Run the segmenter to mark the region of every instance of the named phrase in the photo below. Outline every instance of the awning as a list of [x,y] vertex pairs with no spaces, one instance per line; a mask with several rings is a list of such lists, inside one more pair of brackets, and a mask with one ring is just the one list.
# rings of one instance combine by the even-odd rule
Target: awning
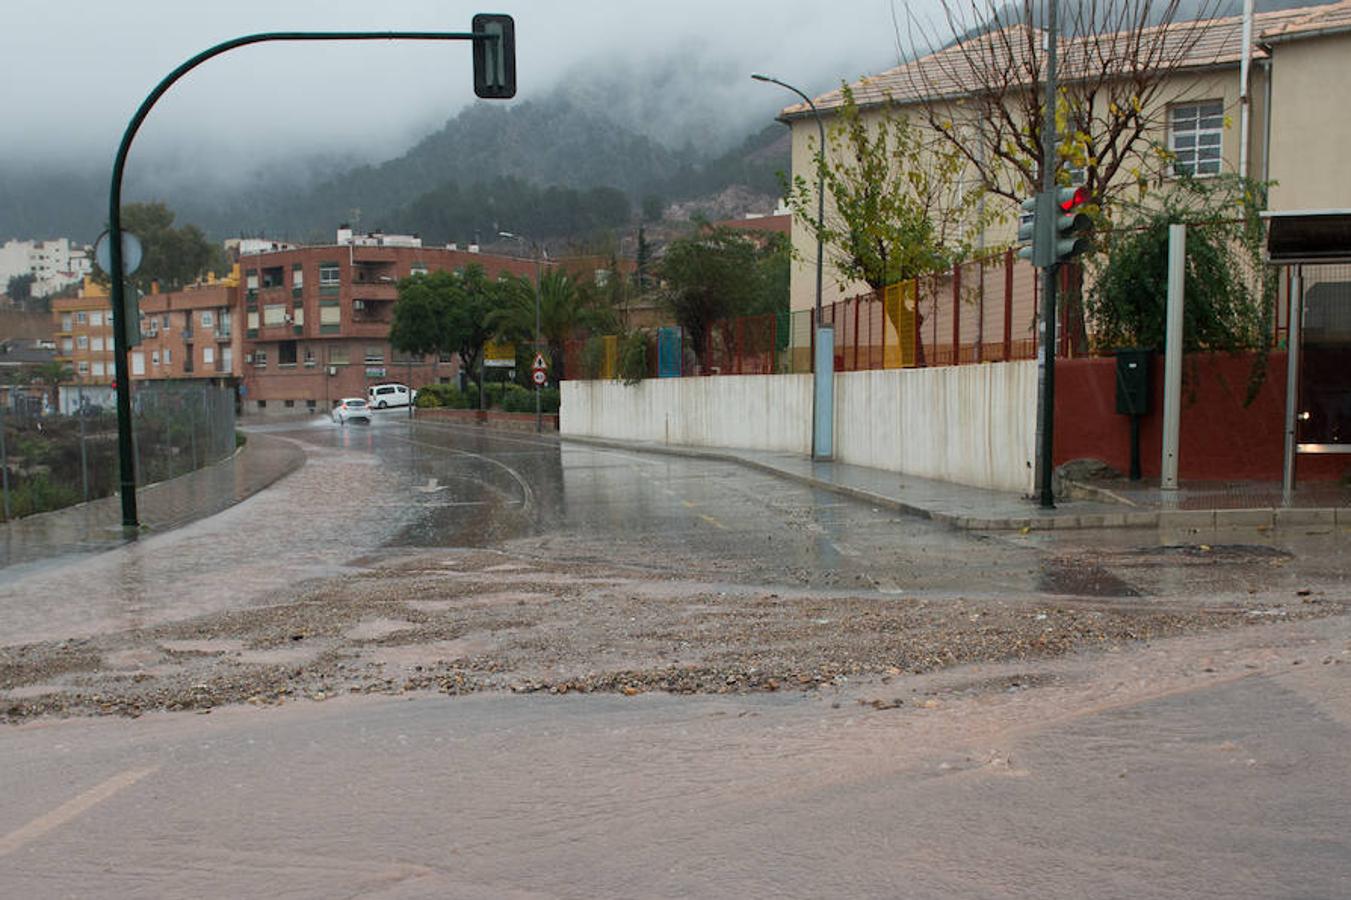
[[1262,212],[1262,217],[1268,220],[1267,255],[1271,263],[1281,264],[1351,263],[1351,210],[1345,209]]

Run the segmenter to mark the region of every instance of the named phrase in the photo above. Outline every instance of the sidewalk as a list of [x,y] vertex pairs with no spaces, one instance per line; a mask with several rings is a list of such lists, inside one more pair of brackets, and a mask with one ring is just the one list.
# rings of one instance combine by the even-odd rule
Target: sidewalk
[[705,448],[563,436],[563,440],[596,446],[736,463],[883,507],[969,530],[1037,530],[1112,527],[1185,528],[1351,524],[1351,491],[1337,484],[1318,484],[1299,489],[1291,506],[1282,506],[1280,486],[1263,483],[1195,483],[1178,492],[1162,492],[1156,484],[1121,482],[1110,487],[1076,486],[1077,495],[1091,494],[1094,499],[1058,499],[1055,509],[1042,509],[1032,500],[1018,495],[837,462],[815,462],[800,454],[735,449]]
[[[138,516],[145,531],[163,531],[215,514],[254,494],[305,464],[304,451],[288,441],[265,434],[249,433],[245,446],[225,460],[167,481],[145,486],[137,491]],[[123,543],[120,497],[115,495],[68,508],[26,517],[0,524],[0,568],[76,553],[101,551]]]

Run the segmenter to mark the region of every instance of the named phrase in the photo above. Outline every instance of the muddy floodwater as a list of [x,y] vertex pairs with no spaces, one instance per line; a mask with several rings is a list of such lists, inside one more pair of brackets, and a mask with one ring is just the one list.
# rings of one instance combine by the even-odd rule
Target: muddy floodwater
[[302,468],[256,496],[199,521],[100,552],[64,552],[0,572],[0,749],[7,802],[0,805],[0,881],[17,896],[742,897],[1329,897],[1350,895],[1351,637],[1343,529],[967,534],[724,464],[557,444],[554,439],[419,426],[386,416],[364,430],[316,421],[268,427],[267,436],[305,453]]

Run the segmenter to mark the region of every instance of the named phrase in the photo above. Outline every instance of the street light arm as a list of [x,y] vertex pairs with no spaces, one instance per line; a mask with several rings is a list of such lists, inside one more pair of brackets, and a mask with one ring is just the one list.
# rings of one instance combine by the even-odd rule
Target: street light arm
[[389,31],[385,32],[269,32],[242,36],[215,45],[185,61],[160,81],[138,108],[124,132],[115,157],[110,185],[108,222],[110,297],[114,324],[114,364],[117,408],[121,505],[124,530],[139,528],[135,490],[134,453],[132,444],[127,322],[124,321],[124,262],[122,256],[122,233],[120,215],[121,193],[125,164],[133,140],[154,105],[170,87],[186,74],[207,60],[239,47],[258,43],[280,41],[356,41],[389,40],[475,41],[498,40],[497,36],[489,33],[455,32]]

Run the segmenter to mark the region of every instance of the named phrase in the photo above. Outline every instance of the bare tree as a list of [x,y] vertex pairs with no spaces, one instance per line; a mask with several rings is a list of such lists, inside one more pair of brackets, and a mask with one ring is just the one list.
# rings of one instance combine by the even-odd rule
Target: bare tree
[[[1057,161],[1062,181],[1075,169],[1095,206],[1104,211],[1124,191],[1143,190],[1172,163],[1172,155],[1158,141],[1168,103],[1185,98],[1175,77],[1182,69],[1206,67],[1232,55],[1239,27],[1234,19],[1217,28],[1217,0],[1185,5],[1179,0],[1059,0]],[[943,48],[904,65],[891,73],[923,120],[954,147],[990,193],[1017,200],[1039,187],[1046,55],[1041,27],[1046,3],[1029,0],[1002,5],[990,0],[941,0],[948,36],[907,13],[910,44]]]

